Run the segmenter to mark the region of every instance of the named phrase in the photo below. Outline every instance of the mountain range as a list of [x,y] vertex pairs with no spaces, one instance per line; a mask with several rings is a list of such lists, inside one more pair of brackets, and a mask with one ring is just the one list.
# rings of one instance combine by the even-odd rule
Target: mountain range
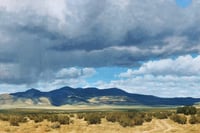
[[22,105],[26,106],[30,105],[39,106],[53,106],[74,105],[135,105],[156,106],[162,106],[183,105],[192,105],[200,102],[200,98],[181,97],[177,98],[163,98],[150,95],[135,94],[129,93],[117,88],[102,89],[94,88],[80,88],[62,87],[62,88],[54,90],[47,92],[43,92],[36,89],[30,89],[26,91],[7,94],[1,94],[0,97],[0,105]]

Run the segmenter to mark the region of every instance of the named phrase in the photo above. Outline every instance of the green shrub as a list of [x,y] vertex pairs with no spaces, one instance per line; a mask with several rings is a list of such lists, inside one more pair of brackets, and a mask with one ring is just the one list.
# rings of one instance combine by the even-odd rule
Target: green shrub
[[142,117],[136,117],[132,120],[134,120],[134,125],[142,125],[144,121]]
[[87,114],[84,119],[86,121],[87,121],[88,124],[100,124],[101,122],[101,117],[96,113],[89,113],[91,114]]
[[110,122],[115,122],[119,121],[119,119],[120,115],[117,113],[110,113],[106,115],[106,120]]
[[191,115],[190,120],[189,118],[189,123],[192,124],[199,124],[200,122],[200,116],[198,115]]
[[27,122],[27,118],[23,117],[25,116],[18,115],[20,116],[15,115],[11,115],[8,121],[10,122],[10,125],[15,126],[19,126],[19,123],[23,123]]
[[179,123],[180,124],[186,124],[187,120],[187,117],[183,115],[173,114],[175,115],[173,115],[169,118],[175,122]]
[[35,123],[38,123],[43,121],[44,120],[43,117],[39,116],[35,116],[33,119]]
[[142,115],[140,116],[144,115],[141,113],[141,114],[134,112],[125,112],[122,114],[127,115],[128,118],[132,119],[137,115]]
[[106,118],[107,121],[113,122],[117,122],[123,127],[132,127],[136,125],[142,125],[144,121],[146,121],[150,122],[152,120],[152,116],[146,113],[140,112],[113,112],[111,113],[107,113]]
[[144,118],[145,121],[147,122],[151,122],[152,120],[152,115],[150,114],[146,114]]
[[175,113],[177,112],[173,111],[166,111],[163,113],[165,113],[167,117],[169,117]]
[[60,116],[59,115],[58,120],[59,123],[64,125],[65,124],[69,124],[70,122],[70,118],[67,116]]
[[168,117],[166,112],[156,112],[155,114],[154,112],[154,117],[156,117],[158,119],[167,119]]
[[197,124],[198,122],[197,117],[194,115],[192,115],[189,120],[189,123],[192,124]]
[[69,117],[74,117],[74,114],[70,114]]
[[47,119],[48,121],[53,122],[57,122],[59,118],[58,119],[58,115],[54,114],[50,115],[49,116]]
[[197,111],[196,107],[192,106],[185,106],[183,107],[178,107],[177,109],[177,113],[182,113],[186,115],[193,115],[197,113]]
[[9,116],[4,114],[0,114],[0,120],[5,121],[9,121]]
[[126,115],[122,115],[119,119],[118,121],[121,126],[123,127],[127,127],[127,126],[131,127],[134,126],[135,123],[133,119],[128,118]]
[[29,114],[27,117],[32,120],[36,123],[42,122],[44,119],[44,115],[40,114]]
[[9,120],[11,126],[19,126],[19,118],[16,116],[11,116]]

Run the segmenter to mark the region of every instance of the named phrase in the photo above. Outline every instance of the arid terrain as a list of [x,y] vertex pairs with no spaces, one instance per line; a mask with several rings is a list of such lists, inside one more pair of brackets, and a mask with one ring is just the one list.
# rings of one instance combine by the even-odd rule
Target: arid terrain
[[93,109],[85,110],[87,109],[70,111],[65,110],[45,109],[4,109],[0,110],[0,133],[95,133],[134,133],[200,133],[200,109],[190,106],[186,107],[172,108],[148,108],[138,109],[140,108],[132,109],[129,108],[125,109],[118,109],[120,108],[110,110],[103,108],[102,110],[98,109]]
[[46,133],[44,132],[53,133],[100,133],[104,132],[105,133],[199,133],[200,129],[200,124],[191,125],[191,124],[180,125],[168,119],[162,120],[154,119],[149,123],[145,123],[141,126],[129,127],[123,127],[116,123],[107,122],[104,118],[102,121],[102,124],[94,125],[88,125],[86,121],[76,119],[73,124],[67,125],[61,125],[61,127],[57,129],[53,129],[52,127],[53,123],[45,120],[45,121],[38,123],[33,122],[35,121],[28,121],[30,122],[20,124],[20,126],[10,126],[9,122],[0,121],[0,132],[3,133]]

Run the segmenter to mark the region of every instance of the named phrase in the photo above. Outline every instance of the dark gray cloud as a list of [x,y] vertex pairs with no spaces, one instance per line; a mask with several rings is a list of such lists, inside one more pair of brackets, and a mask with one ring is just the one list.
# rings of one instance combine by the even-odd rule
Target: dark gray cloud
[[33,83],[41,79],[37,77],[45,77],[44,73],[49,71],[56,72],[67,67],[91,67],[114,66],[123,66],[127,67],[138,66],[142,62],[152,59],[156,59],[187,54],[199,54],[200,50],[200,40],[199,36],[200,30],[199,26],[200,18],[200,14],[199,10],[200,4],[196,0],[187,8],[181,8],[176,5],[175,0],[167,0],[169,1],[157,0],[152,1],[146,0],[103,0],[99,1],[89,0],[58,0],[57,2],[50,0],[38,1],[40,0],[30,1],[22,0],[13,3],[11,0],[4,0],[0,5],[0,60],[1,70],[3,71],[6,64],[14,64],[19,67],[10,67],[8,71],[12,74],[6,76],[2,74],[0,76],[0,82],[5,82],[18,84],[25,83]]

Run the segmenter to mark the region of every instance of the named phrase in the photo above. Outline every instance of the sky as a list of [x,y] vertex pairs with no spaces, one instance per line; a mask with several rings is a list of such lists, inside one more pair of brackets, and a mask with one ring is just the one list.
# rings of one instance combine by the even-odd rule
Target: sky
[[0,0],[0,93],[7,93],[26,90],[30,88],[36,88],[42,91],[47,91],[60,88],[64,86],[79,87],[96,87],[101,89],[115,87],[122,89],[128,92],[166,97],[200,97],[200,29],[199,25],[200,21],[200,0],[194,0],[112,0],[41,0]]

